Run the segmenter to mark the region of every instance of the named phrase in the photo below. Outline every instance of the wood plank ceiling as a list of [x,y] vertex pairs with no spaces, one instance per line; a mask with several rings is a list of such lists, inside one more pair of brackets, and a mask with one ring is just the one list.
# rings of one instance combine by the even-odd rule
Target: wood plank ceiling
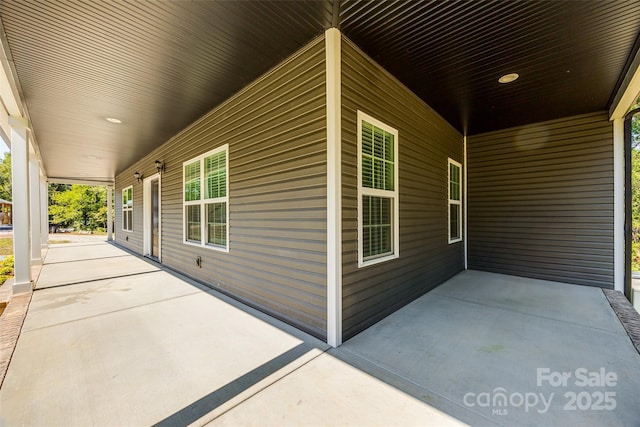
[[[3,0],[0,4],[2,38],[22,91],[49,178],[108,181],[141,156],[156,148],[194,120],[235,93],[329,27],[336,26],[463,133],[472,134],[608,108],[623,73],[635,51],[640,27],[640,2],[626,0],[607,2],[403,1],[395,2],[331,1],[172,2],[78,1],[52,2]],[[496,83],[501,74],[516,72],[522,77],[508,86]],[[107,117],[119,118],[123,124],[109,123]]]

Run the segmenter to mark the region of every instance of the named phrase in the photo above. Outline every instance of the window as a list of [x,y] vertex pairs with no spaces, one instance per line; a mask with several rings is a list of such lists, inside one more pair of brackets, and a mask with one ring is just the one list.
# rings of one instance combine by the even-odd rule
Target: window
[[462,238],[462,201],[461,170],[461,164],[451,159],[448,159],[448,221],[449,243],[461,242]]
[[359,266],[363,267],[399,257],[399,225],[398,220],[399,214],[398,191],[398,131],[359,111],[358,112],[358,231]]
[[125,231],[133,232],[133,187],[129,186],[122,190],[122,229]]
[[184,176],[184,242],[227,251],[228,249],[228,144],[221,147],[189,161],[183,164]]

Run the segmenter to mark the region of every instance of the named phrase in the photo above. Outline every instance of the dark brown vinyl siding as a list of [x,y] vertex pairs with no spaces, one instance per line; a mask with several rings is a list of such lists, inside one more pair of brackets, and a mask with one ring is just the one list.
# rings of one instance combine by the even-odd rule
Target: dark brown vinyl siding
[[[449,157],[462,163],[462,136],[431,109],[347,40],[343,38],[342,51],[342,109],[343,273],[343,335],[347,339],[443,282],[464,268],[463,243],[448,244],[447,161]],[[398,130],[399,150],[400,255],[397,259],[358,269],[357,222],[357,109]]]
[[[326,131],[324,38],[319,38],[237,95],[200,119],[155,151],[117,177],[117,191],[131,182],[135,169],[149,176],[155,172],[153,165],[155,159],[164,160],[166,169],[161,182],[162,222],[162,263],[208,283],[255,307],[322,338],[326,337]],[[183,162],[229,143],[229,253],[183,244]],[[135,184],[135,239],[131,236],[129,246],[140,252],[142,248],[142,185]],[[196,268],[196,256],[202,256],[202,268]],[[117,241],[123,245],[122,237],[127,234],[120,232]]]
[[556,281],[609,288],[613,288],[613,128],[605,113],[593,113],[468,137],[468,268]]

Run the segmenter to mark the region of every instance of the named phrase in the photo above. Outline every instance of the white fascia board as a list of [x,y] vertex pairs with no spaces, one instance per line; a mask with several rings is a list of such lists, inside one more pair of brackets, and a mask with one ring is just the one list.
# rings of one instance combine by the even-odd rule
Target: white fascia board
[[77,179],[65,178],[47,177],[47,181],[50,183],[61,184],[72,184],[70,185],[77,184],[82,185],[105,186],[114,186],[114,180],[95,180],[79,178]]
[[632,68],[628,71],[623,81],[623,83],[617,92],[609,112],[611,121],[619,118],[623,118],[637,99],[640,93],[640,50],[636,55],[632,64]]
[[4,66],[5,59],[3,58],[3,65],[0,69],[0,98],[4,107],[7,111],[9,115],[14,116],[22,116],[21,110],[20,110],[17,97],[9,80],[8,76],[6,72],[6,66]]

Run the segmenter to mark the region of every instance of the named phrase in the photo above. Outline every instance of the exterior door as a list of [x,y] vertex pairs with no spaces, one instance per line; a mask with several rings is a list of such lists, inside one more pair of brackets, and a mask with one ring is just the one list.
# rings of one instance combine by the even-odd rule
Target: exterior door
[[159,173],[144,179],[143,186],[143,255],[154,259],[161,262],[162,258],[161,247],[162,233],[161,206],[162,202],[161,197],[161,177]]
[[150,257],[159,258],[159,242],[160,238],[159,233],[159,226],[160,214],[159,210],[160,206],[159,199],[159,179],[155,179],[151,181],[151,222],[150,220],[151,228],[151,244]]

